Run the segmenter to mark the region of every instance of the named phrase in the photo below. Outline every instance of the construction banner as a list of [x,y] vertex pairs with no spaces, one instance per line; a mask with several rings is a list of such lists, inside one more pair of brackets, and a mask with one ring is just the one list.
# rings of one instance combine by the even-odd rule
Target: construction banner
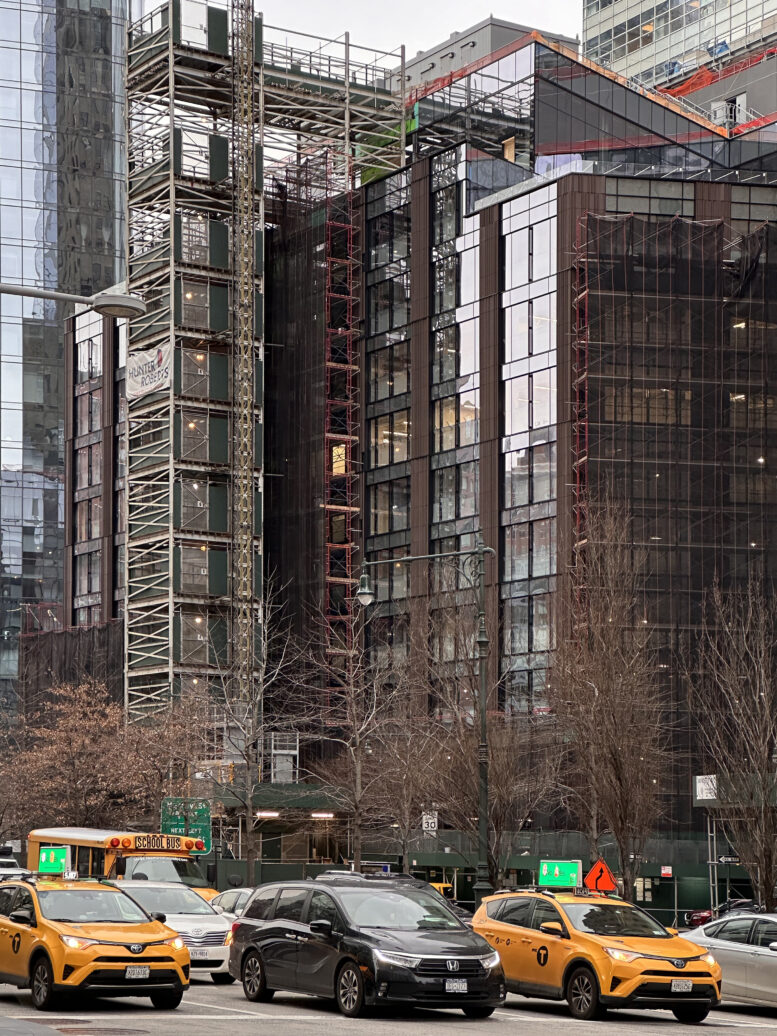
[[128,354],[126,365],[126,393],[129,400],[136,399],[147,394],[168,389],[171,383],[173,351],[172,344],[168,343],[163,346]]

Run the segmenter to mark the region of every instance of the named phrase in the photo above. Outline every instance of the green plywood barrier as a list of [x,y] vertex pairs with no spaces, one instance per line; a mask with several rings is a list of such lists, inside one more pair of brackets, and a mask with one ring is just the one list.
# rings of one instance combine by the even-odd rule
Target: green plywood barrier
[[209,323],[211,331],[219,331],[229,329],[229,314],[228,310],[229,294],[227,285],[211,283],[209,293]]
[[218,353],[211,353],[209,370],[210,378],[210,398],[220,400],[228,400],[229,396],[229,358],[227,355]]
[[220,182],[226,179],[229,171],[228,148],[228,142],[227,138],[216,134],[209,135],[209,161],[210,179],[215,182]]
[[209,487],[209,525],[212,532],[227,532],[229,528],[228,497],[228,492],[226,484],[213,482]]
[[208,50],[225,56],[229,54],[227,10],[207,6],[207,36]]
[[211,266],[221,269],[227,269],[229,265],[229,236],[227,224],[215,219],[209,219],[209,262]]

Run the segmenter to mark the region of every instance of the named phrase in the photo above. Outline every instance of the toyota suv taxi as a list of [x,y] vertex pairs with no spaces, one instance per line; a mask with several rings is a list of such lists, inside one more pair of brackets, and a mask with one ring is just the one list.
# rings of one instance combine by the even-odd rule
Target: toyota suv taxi
[[148,996],[157,1009],[175,1009],[189,985],[190,956],[182,939],[164,924],[164,915],[151,916],[121,890],[102,882],[31,878],[23,881],[0,882],[0,982],[31,989],[33,1006],[42,1011],[51,1008],[62,993],[88,992],[105,996]]
[[608,1008],[667,1008],[683,1023],[699,1023],[720,1000],[721,969],[711,954],[660,925],[648,913],[626,901],[593,893],[535,891],[504,893],[485,898],[473,919],[473,929],[500,953],[508,990],[519,994],[566,1001],[573,1016],[585,1020],[603,1015]]

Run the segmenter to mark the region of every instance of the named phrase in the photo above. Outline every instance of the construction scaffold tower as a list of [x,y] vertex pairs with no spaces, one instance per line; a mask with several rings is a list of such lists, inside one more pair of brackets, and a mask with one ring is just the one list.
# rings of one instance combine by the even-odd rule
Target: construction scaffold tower
[[[336,437],[338,450],[327,449],[333,485],[344,465],[346,485],[341,506],[350,517],[356,509],[356,276],[359,260],[352,194],[362,181],[399,167],[405,150],[404,57],[356,49],[348,41],[292,35],[264,26],[249,0],[232,0],[226,9],[190,0],[169,0],[130,23],[128,49],[128,288],[145,298],[149,312],[130,325],[128,370],[135,365],[140,378],[128,378],[128,428],[126,658],[126,708],[131,721],[163,709],[187,690],[231,682],[248,701],[261,694],[257,649],[262,612],[263,386],[264,340],[264,230],[271,186],[302,164],[314,175],[305,200],[327,206],[327,313],[325,343],[327,368],[346,373],[345,430],[341,435],[342,408],[327,407],[326,438]],[[346,579],[353,579],[350,554]]]

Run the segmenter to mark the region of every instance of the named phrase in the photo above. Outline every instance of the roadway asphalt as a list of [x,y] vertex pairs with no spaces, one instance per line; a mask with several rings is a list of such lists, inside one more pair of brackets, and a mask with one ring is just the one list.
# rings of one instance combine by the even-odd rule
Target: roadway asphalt
[[[603,1022],[574,1022],[561,1004],[509,996],[506,1005],[486,1021],[470,1021],[457,1011],[380,1012],[356,1021],[343,1018],[329,1002],[288,994],[278,994],[270,1004],[252,1004],[245,1000],[240,986],[217,987],[208,980],[196,980],[175,1012],[156,1012],[147,999],[84,1001],[61,1005],[57,1011],[46,1015],[33,1010],[28,993],[0,985],[0,1036],[54,1036],[170,1036],[255,1036],[262,1031],[277,1036],[404,1036],[513,1036],[517,1029],[521,1036],[548,1036],[563,1027],[565,1036],[617,1036],[668,1036],[689,1031],[688,1027],[679,1025],[668,1011],[614,1012]],[[732,1004],[712,1013],[695,1031],[713,1036],[747,1036],[748,1030],[777,1034],[777,1010],[748,1008]]]

